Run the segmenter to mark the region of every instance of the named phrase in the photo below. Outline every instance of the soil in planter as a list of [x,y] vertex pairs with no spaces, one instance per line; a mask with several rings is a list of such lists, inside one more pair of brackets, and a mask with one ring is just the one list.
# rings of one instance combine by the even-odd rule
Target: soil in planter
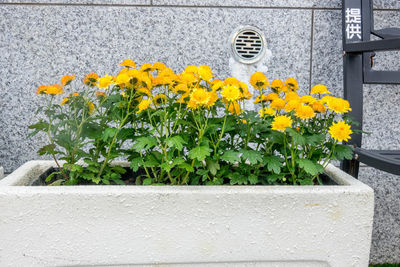
[[[137,172],[133,172],[130,168],[126,167],[126,173],[122,175],[121,180],[127,185],[141,185],[141,181],[136,178],[139,176],[144,177],[145,173],[144,171],[139,169],[139,171]],[[49,168],[48,170],[39,176],[39,178],[32,182],[31,186],[47,186],[51,184],[55,181],[62,178],[63,177],[55,175],[50,181],[46,182],[46,178],[51,174],[58,171],[58,168]],[[321,180],[323,185],[337,185],[337,183],[328,176],[324,174],[320,175]],[[81,183],[78,185],[96,185],[88,181],[87,183]],[[229,185],[229,179],[224,179],[227,181],[224,181],[224,185]],[[316,179],[315,181],[315,185],[318,185],[318,181]]]

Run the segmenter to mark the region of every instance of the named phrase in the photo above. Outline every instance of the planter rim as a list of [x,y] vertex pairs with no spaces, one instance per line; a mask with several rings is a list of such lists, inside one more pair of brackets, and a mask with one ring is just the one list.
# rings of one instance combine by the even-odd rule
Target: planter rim
[[[374,192],[371,188],[333,165],[329,164],[324,172],[339,185],[292,186],[294,185],[243,185],[197,186],[188,185],[186,186],[173,186],[169,185],[161,186],[139,186],[131,185],[127,186],[117,185],[90,185],[68,186],[29,186],[33,179],[50,168],[56,166],[54,162],[50,160],[33,160],[27,162],[6,177],[0,181],[0,192],[5,192],[16,191],[29,193],[30,192],[39,192],[58,193],[56,192],[80,193],[84,192],[98,194],[115,192],[126,193],[184,193],[203,193],[207,194],[215,192],[240,193],[253,193],[279,192],[280,194],[284,191],[308,194],[312,192],[315,193],[319,192],[325,194],[329,192],[333,193],[346,192]],[[114,162],[123,166],[129,166],[128,162]]]

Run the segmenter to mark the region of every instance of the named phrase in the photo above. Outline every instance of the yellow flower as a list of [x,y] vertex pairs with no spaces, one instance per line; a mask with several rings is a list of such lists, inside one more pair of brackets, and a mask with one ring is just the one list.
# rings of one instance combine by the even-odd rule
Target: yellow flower
[[87,86],[93,87],[95,86],[97,81],[99,78],[99,76],[95,73],[90,73],[86,75],[83,80],[84,84],[89,85]]
[[100,78],[98,82],[98,87],[101,88],[108,88],[113,82],[113,77],[109,75],[105,75],[105,76]]
[[351,111],[350,105],[348,101],[340,98],[336,98],[334,97],[328,99],[327,104],[328,108],[332,110],[338,114],[345,113],[346,113],[349,111]]
[[187,105],[188,108],[193,109],[197,109],[198,107],[197,103],[192,99],[190,99]]
[[301,103],[311,104],[315,102],[316,100],[313,96],[307,95],[305,95],[301,97],[300,100]]
[[144,63],[146,64],[143,64],[140,68],[141,71],[145,72],[152,71],[153,69],[153,68],[152,64],[148,63]]
[[120,63],[120,66],[123,66],[129,68],[135,68],[136,66],[135,67],[135,62],[133,60],[129,59],[125,59],[124,61]]
[[265,89],[269,84],[267,77],[261,72],[257,72],[253,73],[250,79],[250,82],[253,87],[257,89]]
[[299,100],[300,98],[300,96],[295,92],[288,92],[285,96],[285,98],[284,98],[286,102],[288,102],[292,100]]
[[128,74],[124,73],[120,74],[119,73],[117,77],[116,78],[116,84],[119,84],[117,85],[122,86],[128,84],[131,78]]
[[208,107],[214,106],[216,102],[218,99],[218,93],[216,92],[208,92],[209,96],[210,96],[208,101],[206,105]]
[[331,100],[336,98],[332,96],[325,96],[323,97],[322,97],[320,101],[322,102],[320,103],[326,104]]
[[190,95],[189,93],[185,93],[181,95],[181,96],[177,101],[177,103],[184,103],[189,100],[190,100]]
[[293,78],[288,78],[285,82],[288,87],[289,90],[292,91],[297,91],[299,88],[297,80]]
[[242,120],[240,121],[244,124],[247,124],[247,120]]
[[225,85],[224,82],[223,82],[219,80],[213,80],[211,90],[212,88],[213,93],[214,92],[221,90],[224,86]]
[[198,73],[201,79],[205,81],[210,81],[213,76],[212,71],[210,67],[206,65],[201,65],[198,69]]
[[61,85],[64,86],[65,86],[69,84],[75,79],[75,75],[66,75],[62,77],[61,80]]
[[296,109],[300,104],[301,103],[297,100],[291,100],[288,102],[287,103],[284,108],[285,112],[290,112],[294,110],[296,110]]
[[141,95],[145,95],[150,98],[152,97],[152,95],[149,89],[147,88],[141,87],[143,88],[140,88],[136,91]]
[[154,64],[153,62],[152,68],[156,70],[160,70],[159,71],[166,69],[166,67],[164,63],[160,62],[155,62]]
[[286,103],[285,102],[283,99],[278,98],[274,100],[273,100],[270,105],[271,105],[271,107],[277,110],[280,110],[284,108]]
[[237,86],[233,85],[226,85],[222,90],[221,92],[221,96],[226,100],[232,102],[230,101],[235,101],[239,99],[241,94],[239,89]]
[[315,113],[313,109],[310,106],[306,105],[298,105],[298,106],[295,111],[296,111],[295,116],[303,120],[308,119],[315,117]]
[[281,80],[277,79],[276,79],[272,81],[271,85],[271,89],[275,92],[280,92],[282,89],[284,85],[284,84]]
[[181,81],[186,84],[192,84],[197,82],[198,80],[197,78],[193,73],[189,72],[185,72],[183,73],[182,73],[181,77]]
[[240,85],[240,81],[233,77],[227,77],[224,81],[225,85],[235,85],[239,87]]
[[228,105],[228,110],[231,114],[235,114],[237,115],[241,114],[241,109],[239,104],[235,101],[236,102],[229,102]]
[[88,104],[88,113],[91,114],[94,112],[95,107],[93,103],[89,101],[88,100],[87,106]]
[[96,91],[96,96],[97,98],[106,97],[106,96],[105,92],[101,91]]
[[267,116],[274,116],[276,114],[276,110],[270,107],[267,108],[266,106],[265,108],[260,110],[258,114],[263,118]]
[[75,92],[71,94],[73,95],[71,96],[77,96],[81,95],[77,92]]
[[166,95],[164,94],[157,94],[155,97],[154,95],[153,102],[156,106],[160,106],[158,105],[162,104],[166,103]]
[[292,125],[292,119],[288,116],[282,115],[280,116],[276,116],[273,121],[271,125],[273,130],[280,131],[284,132],[285,131],[287,127],[291,127]]
[[325,94],[330,93],[332,92],[328,91],[326,86],[321,84],[317,84],[319,85],[316,85],[312,88],[311,93],[312,94]]
[[267,101],[274,101],[274,100],[279,98],[278,94],[273,92],[274,93],[269,93],[266,97]]
[[194,65],[190,65],[186,67],[184,71],[184,72],[189,73],[196,73],[196,75],[198,71],[198,67]]
[[203,106],[207,105],[210,99],[210,95],[209,94],[206,90],[198,88],[193,91],[190,96],[191,97],[190,100],[195,102],[194,103],[198,106]]
[[324,113],[326,111],[325,106],[319,101],[315,101],[317,102],[314,102],[311,106],[315,112],[322,113]]
[[62,105],[64,105],[69,101],[71,100],[69,98],[65,98],[61,101],[60,105],[64,106]]
[[138,109],[137,113],[141,113],[140,112],[149,108],[151,103],[152,103],[152,100],[148,99],[144,99],[146,100],[142,100],[138,105]]
[[61,85],[57,84],[52,84],[54,85],[50,85],[46,86],[46,90],[45,93],[47,94],[56,95],[64,93],[64,91],[62,89]]
[[347,140],[351,138],[350,135],[353,133],[351,129],[350,130],[351,126],[347,124],[343,121],[338,121],[340,122],[334,123],[330,126],[328,133],[329,132],[332,138],[338,141],[349,141]]
[[262,95],[257,96],[255,102],[254,100],[254,104],[256,104],[268,101],[267,96],[262,94]]
[[35,92],[35,94],[44,94],[46,93],[46,89],[48,87],[44,85],[40,85]]

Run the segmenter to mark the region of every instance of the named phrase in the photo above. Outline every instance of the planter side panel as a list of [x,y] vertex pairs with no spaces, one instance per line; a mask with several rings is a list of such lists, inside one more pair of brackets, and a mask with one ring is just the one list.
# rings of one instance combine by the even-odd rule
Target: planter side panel
[[10,187],[0,189],[0,205],[2,212],[0,219],[0,266],[21,266],[115,264],[190,263],[220,263],[257,262],[264,266],[273,262],[309,263],[302,266],[367,266],[371,239],[373,204],[373,192],[363,190],[350,190],[347,186],[327,188],[298,188],[224,187],[185,188],[161,187],[97,187],[60,187],[54,188]]

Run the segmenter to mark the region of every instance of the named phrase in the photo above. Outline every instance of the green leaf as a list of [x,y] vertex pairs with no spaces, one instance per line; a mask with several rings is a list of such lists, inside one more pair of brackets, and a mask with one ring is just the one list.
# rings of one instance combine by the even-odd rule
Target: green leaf
[[126,169],[120,166],[116,166],[112,167],[112,170],[120,174],[124,174],[126,173]]
[[29,129],[46,130],[47,130],[49,126],[50,125],[46,122],[41,122],[31,125],[28,126]]
[[193,172],[194,170],[194,169],[190,164],[186,163],[181,163],[183,164],[179,164],[177,167],[181,169],[184,169],[189,172]]
[[222,160],[229,162],[233,164],[240,160],[240,154],[241,153],[230,150],[228,150],[224,152],[224,153],[221,157]]
[[54,172],[50,174],[45,180],[45,182],[48,182],[46,183],[50,182],[55,175],[61,174],[61,172]]
[[327,137],[323,134],[314,134],[310,135],[306,135],[305,137],[306,143],[314,146],[322,144],[325,140],[325,137]]
[[145,179],[144,179],[142,184],[145,185],[151,185],[152,183],[152,178],[147,178]]
[[229,178],[230,180],[230,184],[232,185],[239,184],[237,185],[246,184],[248,183],[248,178],[244,175],[241,174],[237,172],[233,173]]
[[350,146],[346,145],[336,145],[333,158],[340,161],[346,159],[351,160],[353,157],[353,150]]
[[211,151],[212,150],[208,147],[203,145],[194,148],[189,151],[189,158],[194,159],[198,159],[196,160],[201,161],[203,160],[208,156],[210,155]]
[[260,152],[258,151],[253,150],[249,150],[241,149],[240,152],[242,153],[242,157],[243,159],[247,159],[250,163],[251,164],[257,164],[257,162],[262,162],[262,156]]
[[286,174],[281,173],[279,174],[272,174],[267,176],[267,180],[269,184],[275,184],[277,181],[278,180],[282,179],[285,175]]
[[282,160],[280,157],[274,156],[268,156],[264,158],[268,171],[271,171],[275,173],[275,174],[279,174],[281,171],[282,164]]
[[137,172],[139,168],[143,163],[143,162],[142,158],[138,157],[139,158],[135,158],[131,160],[130,167],[134,172]]
[[118,129],[114,128],[109,128],[105,129],[105,130],[102,135],[102,140],[105,141],[106,141],[113,138],[116,133],[117,133]]
[[152,137],[141,137],[137,139],[135,145],[134,143],[133,148],[137,151],[141,151],[142,149],[146,149],[146,150],[151,148],[157,145],[156,139]]
[[314,184],[311,178],[306,178],[304,179],[298,179],[297,182],[301,185],[312,185]]
[[323,172],[324,170],[323,166],[310,160],[306,159],[298,159],[297,162],[298,163],[300,168],[304,169],[304,171],[313,176]]
[[302,146],[303,145],[307,142],[306,141],[305,137],[300,134],[295,130],[291,128],[287,128],[286,130],[291,137],[292,137],[294,142],[297,144]]
[[254,175],[255,174],[250,174],[248,177],[248,179],[250,183],[250,184],[254,185],[258,183],[258,176]]
[[206,165],[212,175],[215,176],[217,172],[220,168],[220,165],[216,162],[215,161],[210,159],[206,159]]
[[170,164],[166,162],[165,162],[161,164],[160,167],[167,172],[171,172],[169,171],[175,166],[172,164]]
[[180,151],[182,151],[183,147],[183,145],[187,143],[180,135],[176,136],[170,137],[166,139],[166,143],[168,146],[169,147],[174,147]]
[[48,185],[50,186],[58,186],[63,185],[61,184],[65,181],[62,179],[60,179],[55,181],[52,183]]
[[42,147],[38,150],[38,153],[40,156],[45,155],[50,155],[55,154],[55,151],[56,145],[52,144],[48,144],[50,145],[46,145]]

